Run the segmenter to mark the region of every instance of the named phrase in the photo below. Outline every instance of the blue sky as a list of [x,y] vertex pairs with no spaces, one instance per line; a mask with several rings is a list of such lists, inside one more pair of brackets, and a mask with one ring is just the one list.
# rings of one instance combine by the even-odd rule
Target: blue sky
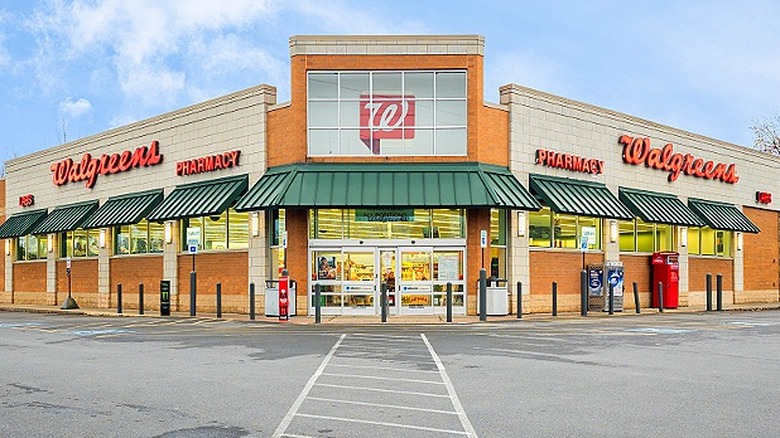
[[498,86],[511,82],[746,146],[752,145],[754,120],[773,118],[780,110],[780,1],[608,1],[484,1],[218,0],[0,0],[0,162],[198,102],[262,83],[277,86],[279,103],[289,98],[289,36],[297,34],[480,34],[486,37],[485,66],[486,101],[498,102]]

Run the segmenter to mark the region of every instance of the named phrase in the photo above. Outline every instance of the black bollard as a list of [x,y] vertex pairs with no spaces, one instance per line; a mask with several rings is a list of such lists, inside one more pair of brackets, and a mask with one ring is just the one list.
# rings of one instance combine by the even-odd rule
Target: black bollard
[[635,310],[637,314],[640,314],[640,304],[639,297],[638,286],[637,282],[633,282],[633,293],[635,304]]
[[138,314],[143,316],[144,312],[144,287],[143,283],[139,283],[139,295]]
[[117,283],[117,312],[118,314],[122,314],[123,310],[122,309],[122,286],[120,282],[118,285]]
[[221,282],[216,283],[216,317],[218,318],[222,318],[222,289]]
[[716,283],[717,311],[723,311],[723,278],[722,274],[717,274],[716,279]]
[[451,323],[453,318],[453,313],[452,297],[453,293],[452,288],[452,283],[447,281],[446,288],[446,322]]
[[611,282],[608,282],[608,314],[610,315],[614,315],[614,290],[613,286]]
[[487,314],[486,309],[487,305],[486,288],[486,269],[482,268],[479,274],[479,305],[480,303],[479,320],[482,321],[487,321]]
[[664,312],[663,291],[663,284],[662,282],[658,282],[658,294],[659,312],[662,313]]
[[196,316],[196,273],[193,269],[190,274],[190,316]]
[[315,301],[314,305],[315,319],[315,323],[317,324],[321,323],[321,286],[318,282],[315,285]]
[[707,272],[706,277],[706,311],[712,311],[712,274]]
[[249,293],[249,313],[250,311],[249,318],[251,320],[255,320],[255,284],[253,281],[251,284],[250,282]]
[[581,316],[587,316],[588,312],[588,284],[587,271],[583,269],[580,275],[581,300]]
[[519,280],[517,283],[517,319],[521,319],[522,317],[522,284]]
[[388,314],[387,299],[387,284],[383,281],[380,286],[380,294],[381,318],[381,322],[386,323],[388,317],[387,312]]
[[557,316],[557,282],[552,282],[552,316]]

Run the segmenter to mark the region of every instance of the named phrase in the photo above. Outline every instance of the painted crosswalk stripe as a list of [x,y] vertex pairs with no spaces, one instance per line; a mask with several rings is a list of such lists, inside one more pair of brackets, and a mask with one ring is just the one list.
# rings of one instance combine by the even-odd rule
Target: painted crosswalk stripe
[[457,415],[459,414],[454,411],[448,411],[436,409],[423,408],[386,404],[382,404],[356,401],[339,399],[335,399],[310,396],[306,399],[333,403],[350,404],[365,406],[378,407],[394,409],[418,411],[421,412],[435,413]]
[[428,432],[433,432],[471,436],[467,432],[463,431],[443,429],[420,426],[374,421],[339,417],[305,414],[300,414],[299,412],[298,416],[324,420],[330,420],[374,425],[417,430]]

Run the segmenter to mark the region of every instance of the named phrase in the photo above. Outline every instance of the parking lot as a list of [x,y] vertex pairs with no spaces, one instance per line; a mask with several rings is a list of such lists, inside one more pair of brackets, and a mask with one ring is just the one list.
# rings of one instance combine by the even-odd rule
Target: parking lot
[[3,371],[0,383],[0,436],[50,436],[226,437],[257,436],[323,437],[406,436],[774,436],[780,428],[780,387],[776,383],[780,365],[780,311],[626,315],[615,318],[545,318],[482,324],[379,324],[308,326],[253,323],[200,318],[106,317],[0,312],[0,361]]

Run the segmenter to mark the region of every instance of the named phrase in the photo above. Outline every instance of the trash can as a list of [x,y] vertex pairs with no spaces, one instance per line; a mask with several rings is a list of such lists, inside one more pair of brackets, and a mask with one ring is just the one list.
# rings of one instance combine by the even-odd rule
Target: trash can
[[[265,287],[265,316],[270,317],[279,317],[279,297],[278,280],[266,280]],[[290,280],[289,295],[289,316],[297,316],[296,305],[296,298],[297,282],[294,280]]]
[[[486,315],[491,316],[505,316],[509,314],[508,281],[507,279],[502,279],[488,278],[486,286]],[[480,309],[479,306],[479,282],[477,282],[478,298],[477,302],[478,314]]]

